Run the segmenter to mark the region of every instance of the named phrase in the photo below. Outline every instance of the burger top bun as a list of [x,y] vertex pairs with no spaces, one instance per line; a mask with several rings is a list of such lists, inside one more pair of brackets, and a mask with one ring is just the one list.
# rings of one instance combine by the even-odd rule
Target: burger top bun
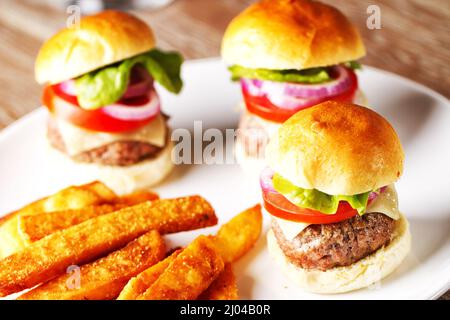
[[398,136],[393,128],[386,119],[370,109],[357,105],[332,101],[328,101],[300,111],[290,118],[281,126],[276,134],[272,136],[266,149],[266,159],[269,166],[276,172],[301,188],[310,189],[316,189],[331,195],[353,195],[370,191],[391,184],[398,180],[403,170],[404,153]]
[[315,67],[332,65],[357,59],[365,55],[365,49],[361,38],[357,30],[339,10],[319,2],[306,0],[262,0],[252,5],[235,18],[228,27],[224,36],[222,46],[222,56],[227,63],[255,69],[259,68],[279,70],[284,69],[303,69]]
[[38,83],[43,84],[48,83],[53,84],[77,77],[81,75],[99,68],[150,50],[155,46],[155,39],[152,31],[146,23],[134,16],[124,12],[110,10],[91,16],[83,17],[77,27],[62,29],[45,43],[40,50],[35,65],[35,76]]

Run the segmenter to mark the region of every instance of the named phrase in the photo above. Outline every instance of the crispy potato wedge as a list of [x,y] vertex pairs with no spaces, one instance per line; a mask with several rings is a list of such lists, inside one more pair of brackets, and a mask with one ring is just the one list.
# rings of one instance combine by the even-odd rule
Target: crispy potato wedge
[[27,244],[34,242],[52,233],[78,224],[95,217],[119,210],[123,208],[141,203],[147,201],[155,200],[159,199],[158,195],[152,192],[139,192],[119,197],[111,204],[93,205],[78,209],[40,213],[33,215],[26,215],[19,218],[18,226],[20,233]]
[[215,238],[224,260],[227,264],[236,261],[250,250],[254,246],[260,235],[262,227],[262,219],[261,206],[257,205],[244,211],[236,216],[220,228]]
[[152,285],[181,252],[182,248],[174,252],[169,256],[165,259],[145,270],[130,280],[123,289],[117,299],[120,300],[136,300],[138,296],[142,294]]
[[119,248],[135,238],[152,229],[158,230],[162,234],[191,230],[211,226],[217,224],[217,218],[211,205],[203,198],[199,196],[190,196],[181,198],[150,201],[97,217],[63,230],[58,231],[34,243],[22,250],[0,261],[0,296],[4,296],[30,288],[40,283],[45,282],[63,273],[68,266],[75,264],[83,264]]
[[215,242],[210,238],[206,236],[199,236],[180,253],[169,265],[153,284],[142,294],[138,296],[137,300],[189,300],[196,299],[219,275],[223,271],[224,265],[223,260],[217,249]]
[[165,247],[163,239],[157,231],[150,231],[126,245],[125,247],[89,264],[82,265],[76,273],[66,274],[60,276],[22,295],[19,299],[36,300],[102,300],[115,299],[123,288],[129,279],[164,258],[165,252]]
[[85,185],[77,186],[72,186],[62,190],[53,195],[36,201],[8,215],[0,220],[0,258],[6,257],[13,253],[22,249],[30,243],[26,239],[22,238],[22,235],[18,229],[19,217],[26,215],[31,215],[40,213],[60,210],[77,209],[82,208],[86,206],[107,203],[115,200],[117,197],[114,192],[109,189],[102,182],[94,182]]
[[236,280],[231,264],[227,263],[225,266],[223,271],[209,287],[199,296],[198,300],[238,300],[239,298],[237,285]]

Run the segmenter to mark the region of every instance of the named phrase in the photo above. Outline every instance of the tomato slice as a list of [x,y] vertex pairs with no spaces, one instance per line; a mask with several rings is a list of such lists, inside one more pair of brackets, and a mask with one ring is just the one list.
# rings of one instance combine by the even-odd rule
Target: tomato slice
[[[79,107],[76,96],[71,96],[64,93],[56,86],[45,86],[42,98],[43,103],[49,110],[53,114],[57,117],[62,119],[82,128],[98,132],[117,133],[136,130],[144,126],[152,121],[154,117],[142,120],[133,120],[127,121],[114,118],[103,112],[101,108],[94,110],[86,110]],[[119,103],[128,105],[131,107],[148,103],[150,97],[146,96],[129,99]],[[55,103],[56,97],[64,100],[59,103]]]
[[340,202],[336,213],[331,215],[325,214],[315,210],[298,207],[292,203],[282,195],[278,193],[268,192],[263,192],[264,208],[271,214],[276,217],[296,222],[315,224],[327,224],[339,222],[351,218],[359,213],[354,209],[347,202],[343,201]]
[[[295,110],[288,110],[280,108],[273,104],[267,97],[263,96],[253,96],[248,93],[243,87],[242,89],[243,97],[248,111],[259,116],[264,119],[275,122],[282,123],[284,122],[301,109]],[[352,84],[347,91],[339,95],[333,97],[325,98],[318,103],[328,100],[334,100],[344,102],[352,102],[354,98],[356,92],[358,88],[357,76],[353,70],[347,68],[349,74],[352,81]]]

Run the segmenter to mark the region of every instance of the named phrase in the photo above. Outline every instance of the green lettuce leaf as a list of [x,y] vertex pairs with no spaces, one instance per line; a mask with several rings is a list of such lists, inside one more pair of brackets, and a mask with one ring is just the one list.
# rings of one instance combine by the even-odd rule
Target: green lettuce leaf
[[344,65],[349,68],[355,70],[362,69],[362,65],[357,61],[348,61],[350,62],[346,62]]
[[319,211],[325,214],[335,214],[337,210],[340,201],[347,201],[353,209],[356,209],[361,216],[365,213],[370,192],[363,193],[351,196],[341,195],[329,195],[315,189],[304,189],[294,185],[289,181],[278,174],[274,174],[273,181],[274,189],[285,197],[291,202],[300,207],[307,208]]
[[164,52],[154,48],[153,50],[117,63],[85,74],[75,80],[78,101],[81,107],[85,109],[96,109],[113,103],[119,100],[125,92],[127,88],[130,76],[131,70],[137,63],[146,68],[154,80],[171,92],[176,93],[180,92],[182,85],[182,81],[180,77],[180,71],[183,60],[182,56],[178,53],[174,52]]
[[258,69],[251,69],[236,65],[234,65],[228,68],[231,73],[233,82],[242,78],[258,79],[281,82],[292,82],[313,84],[322,83],[327,81],[331,79],[326,67],[315,68],[300,70],[280,70]]

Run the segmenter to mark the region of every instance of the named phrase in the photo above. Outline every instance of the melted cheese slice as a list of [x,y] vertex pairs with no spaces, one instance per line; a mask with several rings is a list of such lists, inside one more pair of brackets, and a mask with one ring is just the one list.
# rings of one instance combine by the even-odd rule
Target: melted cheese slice
[[162,148],[165,145],[166,131],[167,130],[164,117],[160,114],[147,125],[133,132],[121,133],[117,133],[113,134],[86,130],[59,119],[57,121],[57,125],[68,154],[70,156],[76,155],[83,152],[94,149],[113,142],[120,141],[137,141],[151,144]]
[[394,220],[400,219],[400,212],[398,208],[398,195],[394,186],[389,184],[383,192],[379,194],[375,201],[372,202],[367,208],[366,213],[376,213],[374,212],[382,213]]
[[294,222],[276,217],[272,216],[273,218],[277,223],[284,235],[287,240],[290,241],[294,239],[297,235],[310,225],[309,223]]
[[[398,220],[400,217],[400,213],[398,207],[398,196],[396,191],[394,185],[389,185],[383,192],[379,194],[375,201],[372,202],[367,208],[366,213],[373,213],[375,212],[382,213],[394,220]],[[290,241],[294,238],[307,227],[311,224],[306,223],[294,222],[287,220],[278,218],[272,216],[278,224],[286,239]]]

